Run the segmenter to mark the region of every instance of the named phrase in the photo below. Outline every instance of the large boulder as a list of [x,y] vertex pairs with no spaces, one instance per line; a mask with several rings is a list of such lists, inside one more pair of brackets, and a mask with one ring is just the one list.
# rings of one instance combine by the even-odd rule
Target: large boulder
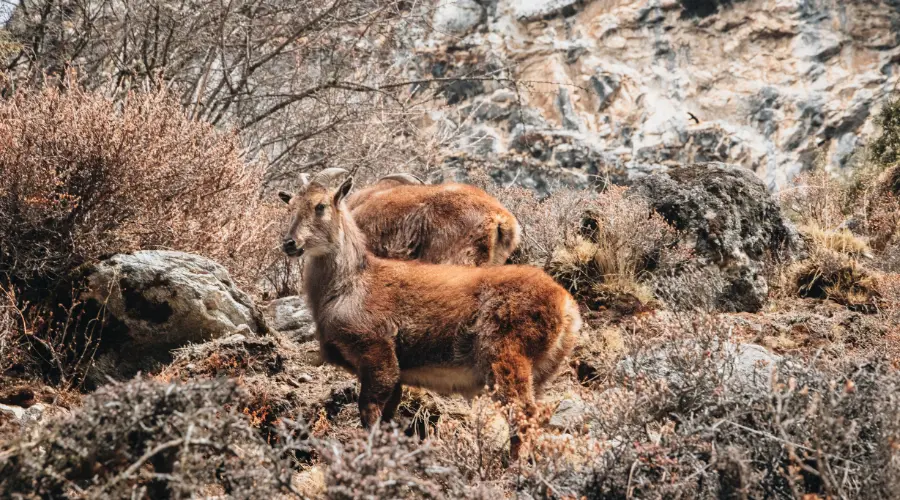
[[763,183],[751,172],[742,168],[716,162],[709,162],[675,167],[647,175],[636,180],[631,193],[648,199],[652,207],[681,232],[696,258],[690,265],[701,268],[709,281],[723,284],[714,297],[716,308],[725,311],[756,312],[766,303],[768,291],[765,267],[775,259],[788,256],[796,244],[796,232],[781,214],[779,207]]
[[87,287],[81,299],[101,304],[111,317],[103,331],[98,353],[102,358],[99,364],[107,374],[125,376],[135,371],[153,369],[153,363],[171,361],[171,350],[188,344],[205,342],[238,331],[262,333],[267,331],[265,321],[248,295],[236,287],[226,269],[217,263],[200,256],[175,251],[140,251],[132,254],[119,254],[97,264],[87,276]]

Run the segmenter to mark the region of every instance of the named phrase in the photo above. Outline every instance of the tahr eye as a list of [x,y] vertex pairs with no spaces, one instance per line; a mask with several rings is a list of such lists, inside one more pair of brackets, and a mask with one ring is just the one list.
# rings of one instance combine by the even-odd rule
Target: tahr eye
[[326,205],[322,203],[320,203],[315,206],[315,210],[316,214],[321,216],[324,212],[326,207]]

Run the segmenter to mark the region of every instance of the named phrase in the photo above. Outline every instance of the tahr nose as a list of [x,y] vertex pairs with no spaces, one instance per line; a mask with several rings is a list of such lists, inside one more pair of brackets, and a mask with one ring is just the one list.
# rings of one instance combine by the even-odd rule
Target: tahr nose
[[285,253],[289,255],[295,255],[298,251],[298,249],[295,240],[292,238],[284,238],[282,247]]

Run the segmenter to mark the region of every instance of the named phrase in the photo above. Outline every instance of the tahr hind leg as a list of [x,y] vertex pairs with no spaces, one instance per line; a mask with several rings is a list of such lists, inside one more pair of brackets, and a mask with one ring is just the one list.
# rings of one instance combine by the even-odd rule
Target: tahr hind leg
[[[510,421],[510,455],[513,460],[517,460],[522,442],[520,432],[526,422],[521,421],[520,416],[527,418],[532,417],[536,412],[531,360],[522,354],[519,349],[513,347],[500,349],[496,358],[491,364],[497,391],[497,395],[501,403],[511,405],[513,412]],[[516,415],[516,410],[521,410],[522,415]]]

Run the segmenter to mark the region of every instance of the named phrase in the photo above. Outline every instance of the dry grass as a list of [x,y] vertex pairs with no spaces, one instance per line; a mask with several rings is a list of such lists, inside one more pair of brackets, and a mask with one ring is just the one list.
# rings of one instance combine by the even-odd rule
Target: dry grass
[[893,280],[895,247],[900,233],[900,204],[889,188],[890,172],[874,163],[862,161],[858,163],[848,179],[837,178],[820,169],[800,176],[795,180],[795,185],[781,193],[780,199],[783,210],[795,220],[806,247],[805,256],[798,262],[788,263],[776,272],[781,274],[780,289],[790,295],[832,300],[855,310],[874,312],[882,308],[885,301],[881,293],[881,282]]
[[874,311],[879,297],[878,286],[880,274],[867,268],[854,258],[826,248],[816,248],[810,252],[807,258],[791,267],[788,273],[795,294],[801,297],[833,300],[854,310]]
[[555,250],[545,269],[592,309],[612,304],[619,308],[638,310],[653,300],[653,290],[647,279],[651,271],[671,266],[674,262],[685,257],[674,250],[678,239],[676,231],[641,198],[626,196],[627,188],[612,186],[594,199],[586,203],[578,234],[570,235]]

